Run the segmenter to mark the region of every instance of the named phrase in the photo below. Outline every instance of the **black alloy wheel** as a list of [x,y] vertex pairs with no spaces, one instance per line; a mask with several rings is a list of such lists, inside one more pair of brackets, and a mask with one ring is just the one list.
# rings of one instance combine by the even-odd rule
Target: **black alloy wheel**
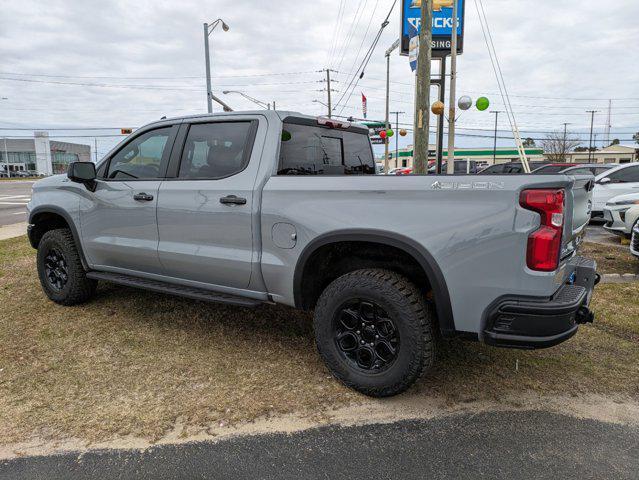
[[57,249],[54,248],[49,251],[45,257],[44,267],[47,280],[52,288],[57,291],[62,291],[67,283],[68,279],[68,267],[67,262],[63,254]]
[[382,307],[372,301],[364,299],[353,299],[345,303],[337,310],[333,324],[335,340],[338,350],[352,367],[357,368],[368,373],[379,373],[389,368],[397,358],[400,346],[399,332],[394,322]]

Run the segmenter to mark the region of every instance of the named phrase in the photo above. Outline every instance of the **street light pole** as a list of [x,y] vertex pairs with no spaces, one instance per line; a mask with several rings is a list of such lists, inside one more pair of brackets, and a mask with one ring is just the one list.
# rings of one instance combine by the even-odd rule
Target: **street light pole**
[[496,162],[496,154],[497,142],[498,122],[498,117],[500,113],[505,113],[502,111],[493,111],[490,113],[495,114],[495,118],[494,139],[493,160],[493,164],[497,163]]
[[229,29],[228,25],[221,19],[217,19],[210,26],[207,22],[203,24],[204,34],[205,54],[206,72],[207,94],[207,110],[209,114],[213,112],[212,106],[213,96],[211,82],[210,55],[209,46],[209,36],[220,22],[224,31],[227,32]]
[[[390,127],[390,57],[392,53],[400,45],[400,41],[398,38],[385,53],[386,59],[386,78],[385,121],[385,128],[387,131]],[[389,137],[384,138],[385,150],[384,173],[388,175],[389,167]],[[394,161],[398,161],[397,156]]]
[[451,47],[451,61],[450,84],[449,117],[448,148],[447,174],[455,174],[455,143],[456,99],[457,49],[458,27],[458,0],[453,0]]

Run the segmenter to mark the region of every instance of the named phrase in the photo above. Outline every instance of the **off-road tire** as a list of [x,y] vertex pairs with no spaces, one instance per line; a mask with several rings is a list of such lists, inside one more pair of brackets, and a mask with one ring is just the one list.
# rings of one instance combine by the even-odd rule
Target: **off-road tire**
[[[69,229],[55,229],[45,233],[39,243],[37,253],[37,269],[42,288],[49,299],[61,305],[70,306],[85,303],[94,296],[98,282],[87,278],[72,234]],[[54,249],[59,252],[63,257],[66,264],[67,278],[65,285],[60,289],[54,288],[47,277],[45,267],[46,256]]]
[[[379,269],[367,269],[352,272],[338,278],[329,285],[321,295],[317,303],[314,315],[314,327],[316,343],[319,353],[334,376],[347,386],[371,397],[387,397],[396,395],[405,391],[424,373],[432,367],[435,359],[434,324],[434,315],[432,306],[416,286],[403,276],[390,271]],[[382,307],[395,324],[400,337],[400,346],[396,358],[389,368],[380,372],[367,372],[357,368],[345,358],[337,344],[334,327],[335,316],[345,303],[355,298],[371,301]]]

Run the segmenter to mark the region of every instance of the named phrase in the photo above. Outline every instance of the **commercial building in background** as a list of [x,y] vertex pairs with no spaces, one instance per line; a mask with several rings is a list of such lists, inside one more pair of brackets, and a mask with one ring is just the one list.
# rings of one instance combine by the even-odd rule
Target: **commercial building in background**
[[[487,149],[471,148],[459,148],[455,150],[455,160],[465,160],[474,162],[479,166],[488,166],[494,163],[504,163],[519,160],[518,153],[515,148],[498,148],[496,152],[491,148]],[[412,145],[405,149],[400,149],[397,157],[394,151],[390,152],[390,168],[397,168],[402,167],[409,168],[413,168],[413,152]],[[530,161],[544,161],[543,150],[539,148],[527,148],[526,152]],[[435,160],[435,147],[431,146],[429,153],[429,160]],[[448,154],[445,149],[443,156],[446,160]],[[378,161],[383,162],[383,156]],[[497,162],[492,162],[495,157]]]
[[24,139],[0,138],[0,174],[6,177],[7,157],[9,170],[12,175],[24,174],[41,175],[49,175],[67,172],[68,164],[75,161],[91,161],[91,147],[87,145],[66,142],[50,141],[48,132],[34,132],[34,139]]
[[630,163],[639,161],[639,144],[631,145],[626,145],[618,144],[609,146],[593,152],[572,152],[567,157],[567,162],[578,163],[586,163],[619,164]]
[[[621,164],[639,161],[639,145],[614,145],[592,152],[572,152],[566,156],[566,163],[586,163]],[[455,152],[455,159],[473,162],[479,167],[511,162],[518,162],[519,158],[517,150],[513,148],[498,148],[495,154],[492,148],[483,149],[479,148],[458,148]],[[390,159],[389,168],[413,168],[413,149],[410,145],[407,149],[400,149],[397,156],[394,151],[389,152]],[[551,161],[541,148],[534,147],[525,149],[529,162]],[[432,145],[429,154],[429,161],[435,160],[435,149]],[[377,159],[377,163],[383,163],[383,155]],[[448,156],[447,151],[444,151],[444,160]]]

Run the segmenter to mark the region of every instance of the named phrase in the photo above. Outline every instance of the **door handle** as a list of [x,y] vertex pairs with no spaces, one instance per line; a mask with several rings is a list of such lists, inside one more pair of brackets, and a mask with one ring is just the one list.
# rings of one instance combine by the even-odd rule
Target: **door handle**
[[220,203],[227,205],[244,205],[248,202],[246,198],[237,197],[236,195],[228,195],[228,196],[220,198]]
[[154,198],[154,196],[146,193],[138,193],[133,196],[134,200],[139,201],[152,201]]

